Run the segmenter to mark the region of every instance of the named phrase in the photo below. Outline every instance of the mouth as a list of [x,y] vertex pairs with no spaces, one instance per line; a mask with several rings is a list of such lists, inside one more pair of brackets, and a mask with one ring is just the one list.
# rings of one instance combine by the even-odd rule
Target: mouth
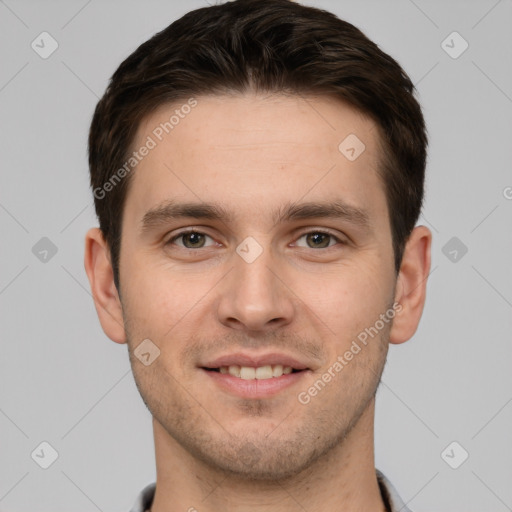
[[290,366],[284,366],[280,364],[274,365],[266,365],[257,367],[233,365],[211,368],[203,367],[204,370],[232,376],[244,380],[264,380],[276,378],[286,375],[303,371],[305,369],[297,369]]
[[264,356],[256,357],[246,354],[234,354],[218,358],[199,367],[202,371],[216,387],[229,394],[244,398],[257,399],[272,397],[301,380],[313,370],[297,359],[281,354],[271,354]]

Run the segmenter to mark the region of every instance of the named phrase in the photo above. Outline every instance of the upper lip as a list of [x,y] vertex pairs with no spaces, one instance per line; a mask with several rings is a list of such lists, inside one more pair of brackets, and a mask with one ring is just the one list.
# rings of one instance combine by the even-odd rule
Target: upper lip
[[271,353],[259,355],[252,355],[245,353],[235,353],[223,355],[205,363],[200,367],[207,368],[216,368],[233,366],[260,367],[270,365],[281,365],[284,367],[289,366],[297,370],[303,370],[308,369],[308,366],[294,357],[281,353]]

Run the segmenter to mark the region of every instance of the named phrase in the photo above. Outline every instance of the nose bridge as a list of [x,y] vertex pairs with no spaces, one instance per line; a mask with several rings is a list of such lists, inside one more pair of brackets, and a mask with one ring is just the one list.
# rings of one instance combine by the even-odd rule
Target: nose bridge
[[269,237],[259,236],[258,240],[254,237],[248,237],[239,244],[233,257],[233,270],[228,275],[227,282],[223,288],[219,306],[219,318],[221,322],[235,326],[255,330],[265,329],[270,323],[274,328],[278,321],[283,324],[289,322],[293,312],[293,306],[289,295],[279,276],[279,265],[271,250]]
[[236,281],[235,285],[239,299],[259,298],[266,301],[274,297],[275,289],[275,274],[269,270],[276,266],[268,245],[256,247],[254,242],[249,241],[241,244],[237,249],[238,262],[235,256],[235,277]]

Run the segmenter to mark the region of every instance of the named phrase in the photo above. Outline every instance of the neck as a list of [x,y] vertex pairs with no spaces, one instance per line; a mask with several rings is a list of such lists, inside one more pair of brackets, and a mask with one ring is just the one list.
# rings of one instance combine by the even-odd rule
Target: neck
[[220,510],[228,512],[290,512],[302,509],[311,512],[322,511],[381,512],[385,510],[377,481],[374,463],[373,423],[374,419],[374,399],[372,399],[364,413],[345,439],[301,473],[282,481],[253,481],[222,473],[200,461],[185,450],[153,419],[157,472],[157,484],[151,512],[168,512],[189,511],[212,512]]

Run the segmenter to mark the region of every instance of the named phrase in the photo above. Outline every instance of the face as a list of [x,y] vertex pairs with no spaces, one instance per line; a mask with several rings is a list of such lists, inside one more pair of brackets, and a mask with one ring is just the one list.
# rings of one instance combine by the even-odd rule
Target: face
[[[151,138],[155,144],[137,165],[125,203],[120,262],[121,303],[134,378],[144,401],[167,439],[210,467],[255,479],[279,478],[297,474],[343,440],[372,403],[386,357],[396,282],[389,219],[383,185],[377,174],[379,151],[376,125],[349,106],[332,99],[277,95],[248,95],[197,97],[195,107],[181,110],[179,105],[163,106],[140,125],[134,147],[139,148]],[[146,339],[161,352],[149,365],[142,364],[133,351]],[[168,134],[160,128],[178,108],[182,114]],[[340,143],[352,133],[352,138],[339,149]]]

